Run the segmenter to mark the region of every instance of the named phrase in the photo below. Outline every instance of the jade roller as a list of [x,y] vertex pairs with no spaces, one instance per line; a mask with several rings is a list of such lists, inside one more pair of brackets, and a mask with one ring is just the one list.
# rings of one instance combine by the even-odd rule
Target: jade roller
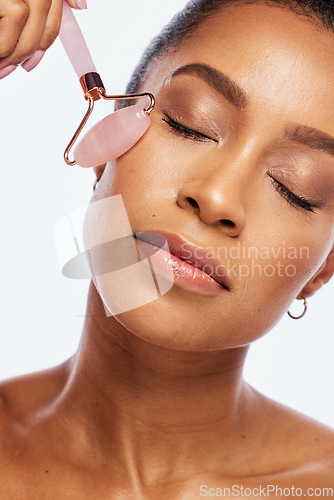
[[[69,5],[64,1],[61,27],[59,37],[76,72],[83,90],[85,98],[88,102],[88,110],[68,145],[64,153],[65,162],[69,165],[77,164],[83,167],[93,167],[104,164],[120,156],[129,150],[142,136],[150,125],[150,113],[154,106],[154,96],[149,93],[144,93],[120,95],[107,95],[101,78],[96,69],[83,36]],[[136,105],[123,108],[105,117],[96,124],[87,132],[76,146],[73,153],[74,159],[69,158],[70,152],[77,141],[94,108],[94,102],[100,99],[109,100],[118,100],[137,99],[145,96],[149,100],[147,108]]]

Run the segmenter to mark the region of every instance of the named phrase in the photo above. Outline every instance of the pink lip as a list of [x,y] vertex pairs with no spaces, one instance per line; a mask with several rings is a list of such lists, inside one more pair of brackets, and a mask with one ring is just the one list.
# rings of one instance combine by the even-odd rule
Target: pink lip
[[[170,233],[163,231],[148,231],[146,232],[136,232],[135,236],[142,246],[140,252],[152,257],[154,268],[169,272],[180,286],[184,288],[215,295],[219,294],[225,291],[229,291],[230,287],[226,273],[221,263],[211,255],[213,253],[192,244],[176,233]],[[168,244],[168,252],[165,244],[166,240]],[[145,243],[150,246],[145,249]]]

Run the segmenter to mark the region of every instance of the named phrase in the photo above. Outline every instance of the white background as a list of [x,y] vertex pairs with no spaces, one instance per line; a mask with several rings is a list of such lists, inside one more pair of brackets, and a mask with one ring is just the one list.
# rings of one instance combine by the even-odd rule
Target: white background
[[[63,150],[86,109],[86,103],[75,75],[58,39],[38,67],[29,74],[20,68],[0,82],[1,126],[1,251],[0,379],[45,368],[61,362],[74,352],[78,344],[85,311],[88,281],[74,281],[62,277],[58,265],[53,233],[55,224],[62,216],[87,203],[91,195],[94,175],[92,171],[66,166],[62,159]],[[309,300],[309,309],[305,318],[295,321],[285,316],[274,330],[252,346],[245,370],[246,379],[265,394],[334,427],[334,365],[333,360],[334,346],[333,323],[334,285],[330,283]],[[185,4],[185,0],[170,0],[159,3],[155,0],[121,2],[92,0],[87,11],[78,12],[77,16],[108,93],[122,92],[135,64],[146,45],[175,12]],[[112,103],[98,103],[97,117],[111,113]],[[297,303],[293,309],[298,315],[303,303]]]

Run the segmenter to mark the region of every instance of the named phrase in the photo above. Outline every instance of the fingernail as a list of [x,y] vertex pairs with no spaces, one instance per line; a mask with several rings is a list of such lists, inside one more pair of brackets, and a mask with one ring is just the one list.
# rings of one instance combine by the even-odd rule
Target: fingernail
[[86,0],[75,0],[75,2],[79,9],[87,9],[87,4]]
[[17,67],[16,65],[10,65],[0,70],[0,79],[1,79],[7,76],[14,71]]
[[42,50],[38,50],[20,66],[28,72],[29,72],[35,68],[39,63],[43,57],[45,53],[46,52]]

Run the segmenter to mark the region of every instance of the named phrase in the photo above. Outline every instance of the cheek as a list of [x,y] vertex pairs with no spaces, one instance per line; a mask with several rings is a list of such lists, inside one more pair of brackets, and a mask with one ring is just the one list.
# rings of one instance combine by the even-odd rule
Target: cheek
[[243,322],[247,321],[250,325],[254,324],[259,326],[249,335],[257,337],[271,329],[287,311],[293,301],[325,260],[330,248],[328,241],[323,235],[323,231],[319,231],[319,226],[308,224],[308,226],[302,223],[300,218],[289,217],[289,222],[277,213],[274,219],[270,213],[260,220],[255,218],[247,224],[247,231],[242,242],[234,244],[227,254],[223,252],[220,256],[220,260],[227,266],[227,273],[235,280],[234,308],[236,319],[240,318],[239,328],[244,329]]
[[151,209],[156,208],[162,196],[162,192],[170,183],[174,166],[173,163],[173,154],[169,151],[168,147],[152,136],[149,130],[142,139],[128,152],[117,160],[107,166],[107,170],[104,177],[105,192],[107,195],[122,194],[127,209],[131,211],[134,209],[146,212],[149,207]]
[[[280,231],[277,222],[274,238],[272,233],[263,231],[260,235],[240,248],[237,270],[239,274],[238,278],[240,285],[240,297],[245,301],[247,296],[251,303],[259,305],[266,303],[280,315],[284,313],[306,284],[316,272],[324,261],[329,250],[326,243],[319,233],[317,242],[314,233],[308,239],[304,236],[313,232],[300,231],[300,224],[293,225],[290,220],[290,228]],[[254,230],[253,235],[257,235]]]
[[[116,172],[114,178],[120,188],[127,190],[131,188],[136,193],[139,189],[143,190],[142,195],[146,196],[148,194],[159,199],[164,195],[164,190],[168,193],[170,197],[177,195],[177,191],[193,170],[195,165],[199,163],[203,154],[195,145],[189,145],[183,140],[175,137],[172,132],[168,132],[162,124],[161,116],[155,115],[152,118],[152,124],[146,133],[134,147],[116,161]],[[206,151],[203,155],[207,155]]]

